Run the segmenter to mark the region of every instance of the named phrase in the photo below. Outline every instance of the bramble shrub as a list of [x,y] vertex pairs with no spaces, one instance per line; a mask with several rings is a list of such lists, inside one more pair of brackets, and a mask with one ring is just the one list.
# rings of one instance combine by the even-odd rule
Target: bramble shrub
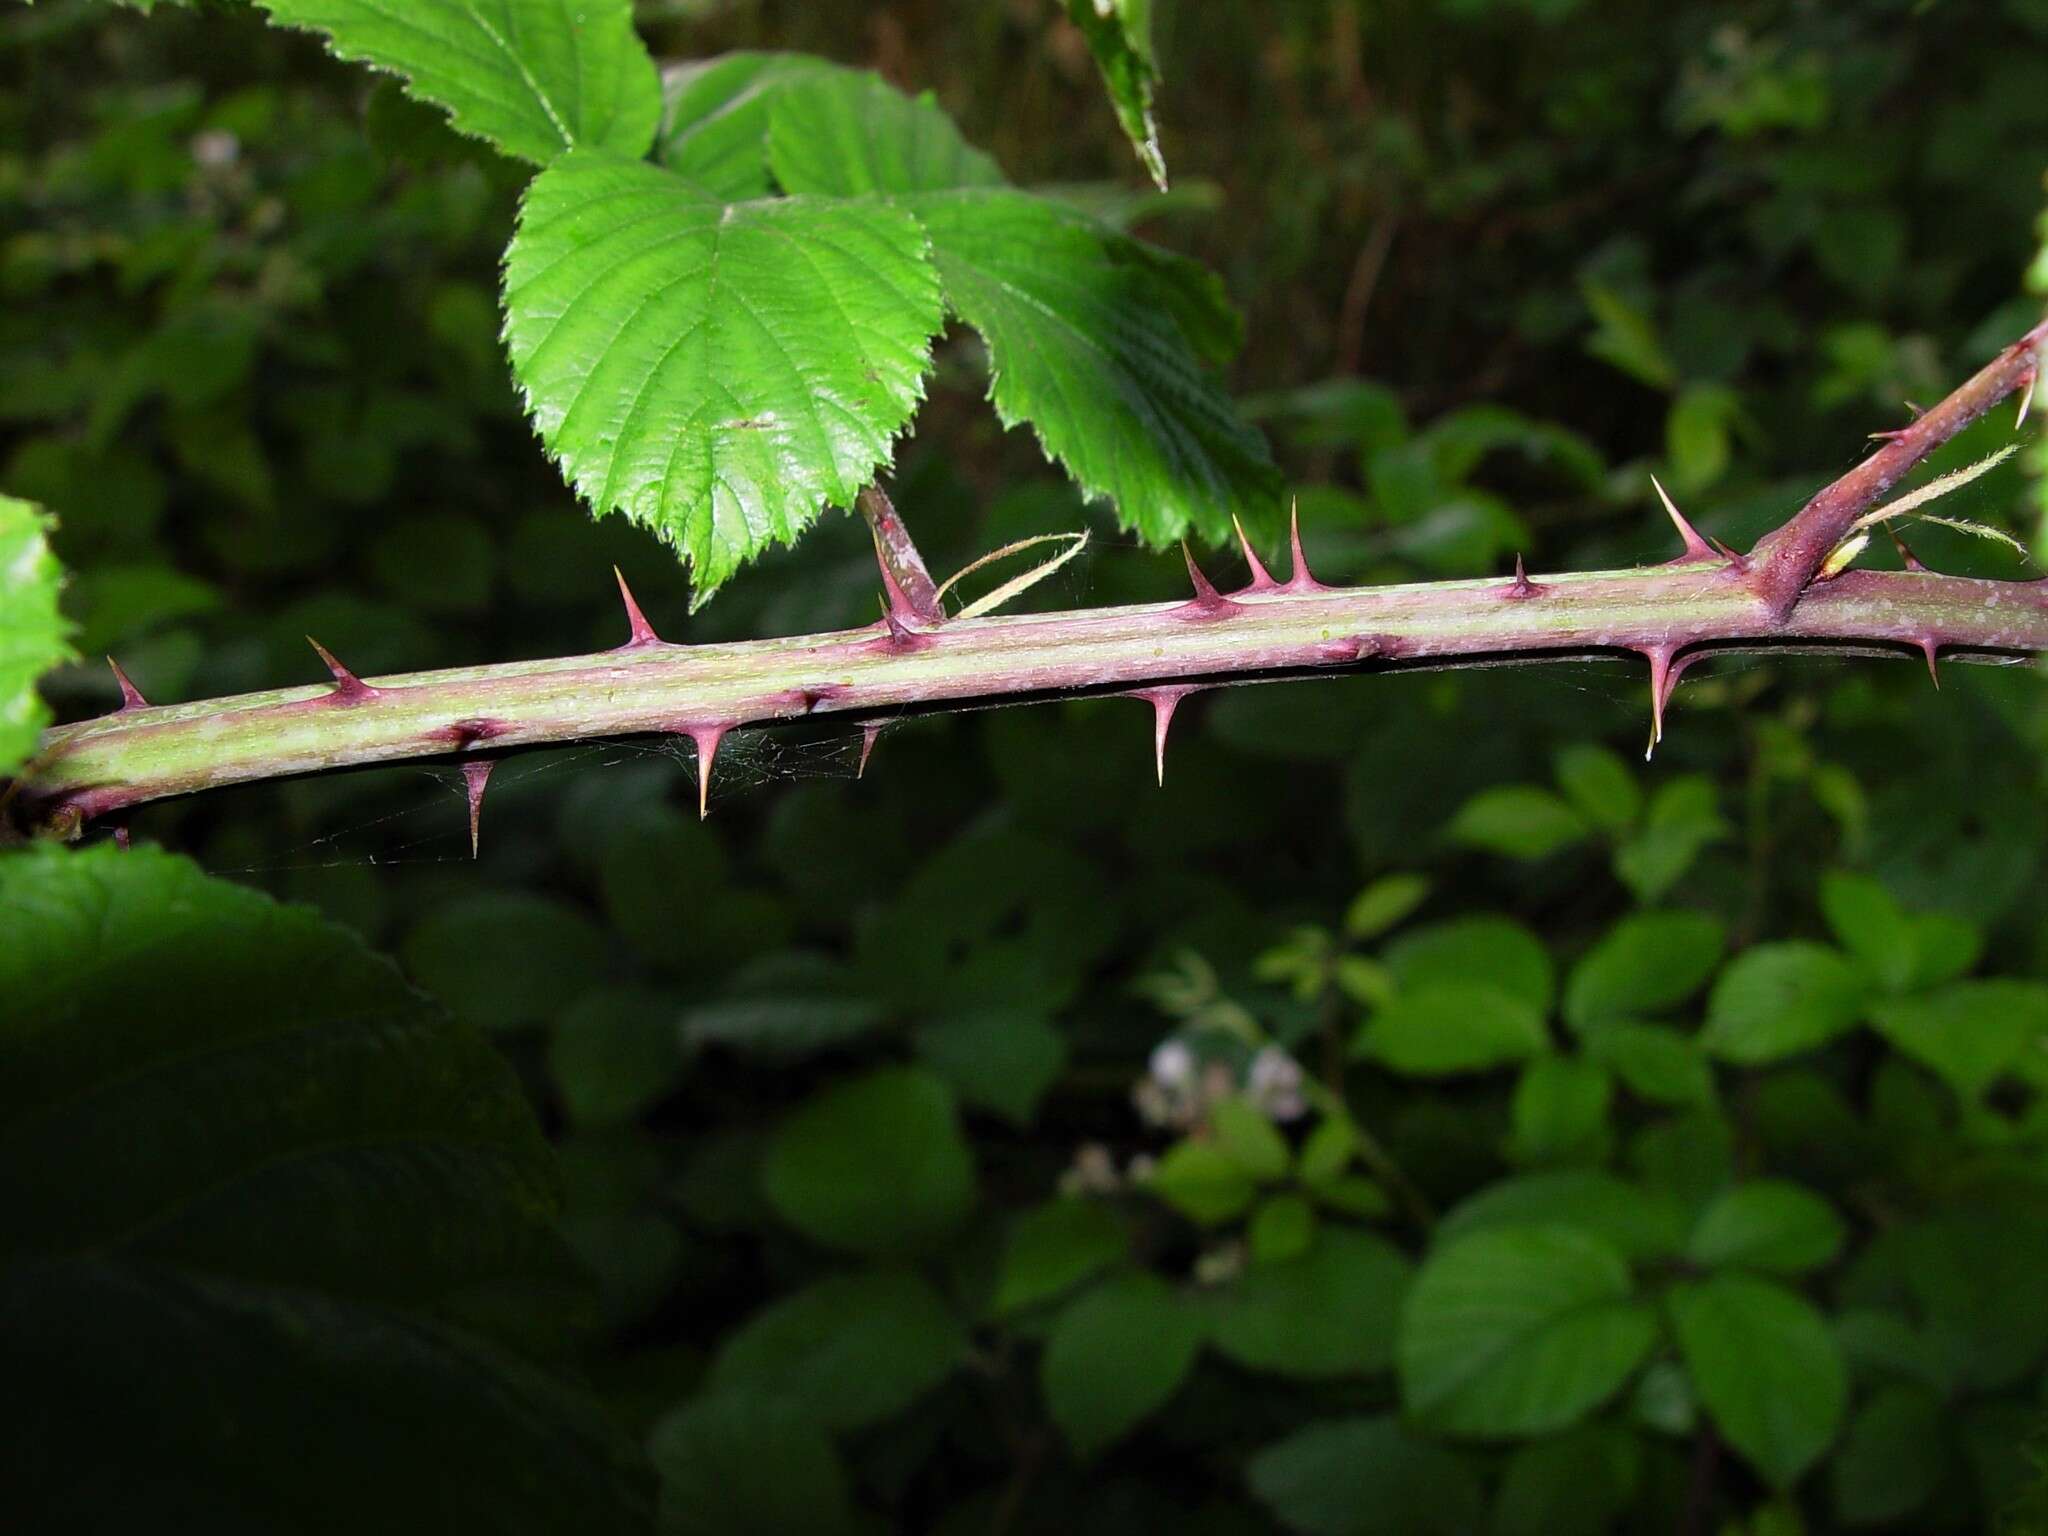
[[[0,15],[0,776],[0,1303],[0,1503],[36,1529],[1112,1532],[1517,1533],[2039,1530],[2048,1340],[2048,700],[2028,659],[2048,642],[2041,553],[2048,482],[2031,399],[2048,290],[2042,7],[1598,7],[1566,0],[1152,8],[1148,0],[811,10],[594,0],[298,0],[121,7],[45,1]],[[1035,585],[975,564],[1036,549]]]

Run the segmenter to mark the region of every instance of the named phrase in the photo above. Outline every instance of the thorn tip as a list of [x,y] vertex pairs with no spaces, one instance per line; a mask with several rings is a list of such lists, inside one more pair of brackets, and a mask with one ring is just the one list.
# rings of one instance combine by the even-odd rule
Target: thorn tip
[[689,736],[695,745],[697,757],[696,767],[700,822],[708,817],[708,791],[718,747],[729,726],[720,725],[685,727],[682,733]]
[[1651,482],[1656,494],[1682,540],[1685,549],[1678,561],[1712,560],[1715,556],[1715,551],[1680,510],[1656,476],[1651,475]]
[[619,567],[615,564],[613,568],[619,591],[629,624],[630,637],[619,649],[628,649],[659,645],[664,643],[644,615]]
[[1147,689],[1135,690],[1131,696],[1149,704],[1154,712],[1154,734],[1155,762],[1157,783],[1163,788],[1164,774],[1164,757],[1170,725],[1178,704],[1187,696],[1201,690],[1191,685],[1173,685]]
[[334,681],[334,689],[329,699],[336,702],[353,703],[376,697],[380,691],[366,684],[354,674],[327,649],[309,635],[305,637],[329,671]]
[[856,780],[864,778],[865,770],[882,727],[879,722],[868,722],[862,726],[862,743],[856,773]]
[[1290,519],[1290,550],[1292,562],[1291,575],[1284,589],[1291,591],[1317,591],[1323,589],[1310,570],[1305,557],[1299,520],[1298,497],[1291,504]]
[[487,783],[494,768],[496,759],[466,760],[461,766],[467,801],[469,831],[473,861],[480,855],[480,811]]
[[1249,569],[1249,580],[1244,590],[1257,592],[1273,590],[1277,585],[1259,557],[1238,517],[1233,513],[1233,526],[1236,532],[1243,556]]
[[106,658],[119,687],[123,701],[117,712],[148,708],[149,703],[115,659],[110,655]]

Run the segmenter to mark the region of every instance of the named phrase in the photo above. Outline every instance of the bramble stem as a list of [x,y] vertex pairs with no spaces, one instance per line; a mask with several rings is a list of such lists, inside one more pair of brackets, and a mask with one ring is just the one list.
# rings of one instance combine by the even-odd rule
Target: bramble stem
[[943,620],[924,565],[886,497],[870,487],[859,503],[874,532],[888,599],[881,622],[862,630],[705,646],[661,642],[626,596],[631,639],[615,652],[358,680],[325,653],[336,683],[155,708],[132,696],[113,714],[46,733],[39,754],[0,801],[26,809],[32,827],[74,837],[92,817],[213,786],[431,756],[483,761],[510,749],[656,733],[692,736],[703,773],[729,729],[824,714],[867,725],[904,713],[1088,692],[1133,693],[1153,705],[1162,771],[1165,732],[1178,699],[1199,688],[1306,673],[1481,665],[1634,651],[1649,660],[1654,742],[1670,692],[1686,667],[1707,654],[1745,650],[1852,652],[2011,662],[2048,650],[2048,580],[1998,583],[1924,571],[1818,573],[1854,523],[1921,459],[2035,376],[2048,335],[2045,321],[1767,536],[1750,556],[1716,555],[1672,507],[1687,552],[1665,566],[1529,578],[1518,564],[1514,578],[1335,590],[1317,584],[1301,562],[1298,527],[1292,576],[1276,583],[1251,554],[1253,582],[1235,595],[1220,595],[1189,560],[1196,595],[1188,601],[1033,615]]
[[1240,594],[1211,603],[1149,604],[1031,616],[989,616],[912,632],[888,625],[812,636],[699,646],[639,645],[613,652],[365,679],[357,696],[323,684],[172,706],[133,708],[53,731],[19,788],[35,822],[65,835],[108,811],[215,786],[358,765],[653,733],[685,733],[827,715],[853,720],[1083,691],[1125,691],[1166,681],[1201,684],[1362,667],[1466,665],[1630,651],[1689,660],[1702,649],[1874,650],[1918,657],[1929,644],[1962,659],[2012,659],[2048,649],[2048,582],[1993,582],[1917,572],[1850,572],[1817,587],[1780,619],[1729,564],[1689,563],[1538,578],[1527,596],[1502,580]]

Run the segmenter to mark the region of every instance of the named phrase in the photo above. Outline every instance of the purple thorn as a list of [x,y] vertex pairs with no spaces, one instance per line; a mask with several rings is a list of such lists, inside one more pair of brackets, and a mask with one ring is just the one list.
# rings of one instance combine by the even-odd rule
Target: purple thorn
[[1644,759],[1649,760],[1662,737],[1664,711],[1684,666],[1673,667],[1673,661],[1678,647],[1668,644],[1644,647],[1642,652],[1650,664],[1650,688],[1653,716],[1651,732]]
[[1914,429],[1910,428],[1874,431],[1867,434],[1869,441],[1895,442],[1909,437]]
[[614,564],[614,573],[629,624],[630,634],[628,641],[615,649],[633,649],[665,644],[646,618],[618,566]]
[[935,625],[944,615],[919,606],[905,592],[886,562],[880,558],[879,543],[877,548],[878,564],[886,597],[886,610],[899,624],[912,623],[924,626]]
[[307,640],[331,673],[335,684],[334,691],[329,697],[329,702],[353,704],[377,697],[380,691],[364,683],[317,641],[307,635]]
[[1221,595],[1194,560],[1191,552],[1183,541],[1182,548],[1189,576],[1194,588],[1194,596],[1177,611],[1184,617],[1209,619],[1225,617],[1240,610],[1238,605]]
[[1233,525],[1251,576],[1245,590],[1254,592],[1274,590],[1278,586],[1264,566],[1248,537],[1239,519],[1233,514]]
[[2040,369],[2036,366],[2030,369],[2024,374],[2015,427],[2016,431],[2022,428],[2027,420],[2034,397]]
[[1714,549],[1727,561],[1730,568],[1735,574],[1746,574],[1751,566],[1747,557],[1733,549],[1719,539],[1712,539],[1711,542]]
[[1939,643],[1933,636],[1923,636],[1917,641],[1925,658],[1931,679],[1938,690],[1941,686],[1938,668],[1938,657]]
[[893,606],[885,598],[881,604],[881,623],[886,633],[876,644],[888,651],[902,652],[922,649],[934,643],[932,636],[911,630]]
[[1926,573],[1928,569],[1895,530],[1887,526],[1886,530],[1895,545],[1905,570],[1912,572]]
[[1659,480],[1654,475],[1650,477],[1654,489],[1683,542],[1684,552],[1670,564],[1715,559],[1715,551],[1677,507]]
[[117,848],[124,853],[130,851],[132,847],[132,835],[130,825],[124,820],[116,825],[113,830],[113,840]]
[[148,702],[115,659],[108,655],[107,660],[121,691],[123,702],[116,713],[151,707]]
[[1297,498],[1292,505],[1290,527],[1290,548],[1292,563],[1290,578],[1284,585],[1284,590],[1300,592],[1325,590],[1313,576],[1308,566],[1303,548],[1299,519]]
[[480,811],[487,783],[495,765],[495,759],[479,759],[464,762],[461,767],[465,785],[468,809],[469,829],[473,861],[478,857],[480,845]]
[[1514,579],[1503,595],[1506,599],[1515,600],[1526,599],[1535,596],[1544,589],[1530,580],[1527,575],[1522,555],[1518,553],[1516,557]]
[[1192,685],[1173,685],[1134,691],[1131,696],[1149,703],[1153,708],[1155,720],[1155,764],[1158,784],[1163,788],[1164,756],[1170,724],[1180,700],[1201,689]]
[[856,773],[857,780],[863,778],[866,767],[882,727],[879,722],[868,722],[862,726],[862,743]]
[[708,816],[708,792],[715,758],[720,742],[730,727],[723,724],[683,727],[681,733],[690,736],[696,748],[700,822]]

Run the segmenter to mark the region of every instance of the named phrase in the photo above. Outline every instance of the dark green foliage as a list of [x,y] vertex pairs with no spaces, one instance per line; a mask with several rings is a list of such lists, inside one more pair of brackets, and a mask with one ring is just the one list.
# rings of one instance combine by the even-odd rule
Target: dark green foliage
[[[1139,704],[1113,699],[891,726],[856,783],[857,738],[800,729],[729,741],[702,828],[686,753],[645,742],[506,761],[473,867],[453,771],[365,772],[168,804],[136,825],[218,876],[144,850],[0,858],[0,1368],[9,1423],[0,1473],[54,1529],[871,1531],[1730,1532],[2034,1529],[2048,1322],[2047,720],[2038,676],[1733,660],[1690,671],[1650,765],[1638,678],[1595,666],[1250,688],[1184,705],[1163,791]],[[0,16],[0,486],[55,509],[77,637],[163,701],[315,677],[308,628],[365,672],[616,645],[615,560],[671,639],[714,640],[871,621],[874,568],[858,523],[830,514],[693,620],[671,556],[622,519],[582,519],[507,381],[497,283],[518,202],[654,140],[658,169],[769,221],[822,216],[913,254],[917,351],[945,309],[963,325],[862,432],[885,447],[923,394],[892,488],[940,573],[1014,537],[1088,523],[1107,538],[1030,602],[1180,597],[1180,574],[1114,539],[1229,532],[1218,472],[1264,509],[1276,484],[1213,373],[1240,341],[1218,286],[1151,238],[1218,262],[1249,315],[1234,379],[1273,436],[1321,576],[1392,581],[1668,557],[1651,469],[1719,536],[1750,537],[2035,311],[2019,298],[2048,132],[2041,6],[1607,6],[1544,0],[1162,7],[1152,21],[1174,194],[1075,179],[1128,175],[1147,7],[967,6],[759,7],[642,21],[676,72],[658,131],[630,80],[600,142],[535,178],[404,94],[222,6],[130,16],[49,1]],[[1970,487],[1962,510],[2038,538],[2015,464]],[[2012,575],[2011,555],[1932,529],[1912,540],[1930,564]],[[1027,416],[1080,486],[1120,497],[1117,524],[985,411],[989,374],[1004,421]],[[117,702],[104,671],[72,667],[45,686],[65,720]],[[1116,412],[1156,364],[1175,412],[1142,444]],[[1949,468],[1999,441],[2009,417],[1953,448]]]

